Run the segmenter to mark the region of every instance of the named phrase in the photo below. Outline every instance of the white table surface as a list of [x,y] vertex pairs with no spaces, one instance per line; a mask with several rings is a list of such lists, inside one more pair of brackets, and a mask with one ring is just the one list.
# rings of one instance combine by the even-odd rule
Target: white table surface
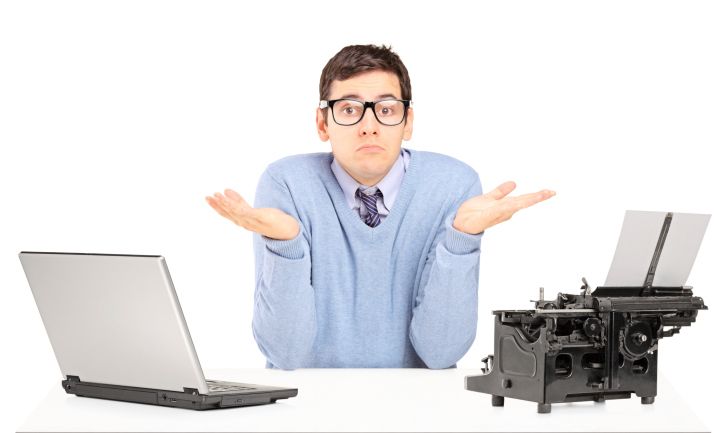
[[457,369],[441,370],[409,369],[307,369],[292,371],[262,369],[208,370],[207,378],[222,380],[299,388],[299,396],[269,405],[204,411],[197,411],[79,397],[64,394],[59,381],[18,430],[22,432],[41,431],[175,431],[186,432],[209,431],[578,431],[668,431],[710,431],[663,377],[659,376],[657,401],[651,405],[642,405],[638,397],[601,403],[586,402],[553,404],[550,414],[538,414],[536,403],[506,399],[504,407],[492,407],[490,395],[464,390],[463,376],[479,374],[480,370]]

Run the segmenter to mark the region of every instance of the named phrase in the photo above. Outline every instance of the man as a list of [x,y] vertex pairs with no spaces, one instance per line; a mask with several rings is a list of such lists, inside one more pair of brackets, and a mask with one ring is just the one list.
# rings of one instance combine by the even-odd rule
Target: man
[[331,142],[332,152],[287,157],[270,165],[260,178],[254,208],[232,189],[207,198],[208,203],[221,215],[255,234],[256,282],[253,334],[270,367],[289,369],[304,367],[413,367],[446,368],[454,365],[470,347],[476,334],[480,243],[483,230],[510,218],[517,211],[555,195],[547,190],[515,197],[508,196],[516,185],[509,181],[483,196],[478,174],[464,163],[443,155],[400,148],[402,141],[411,138],[414,117],[409,74],[398,56],[387,47],[369,46],[347,46],[331,59],[322,72],[316,122],[320,140]]

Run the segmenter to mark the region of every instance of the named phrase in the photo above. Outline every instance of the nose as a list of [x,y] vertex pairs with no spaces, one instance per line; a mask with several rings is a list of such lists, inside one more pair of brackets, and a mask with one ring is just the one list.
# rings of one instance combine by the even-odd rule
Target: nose
[[[374,135],[379,135],[379,123],[375,117],[371,107],[367,107],[359,125],[360,125],[359,131],[361,136]],[[369,109],[369,113],[367,112]]]

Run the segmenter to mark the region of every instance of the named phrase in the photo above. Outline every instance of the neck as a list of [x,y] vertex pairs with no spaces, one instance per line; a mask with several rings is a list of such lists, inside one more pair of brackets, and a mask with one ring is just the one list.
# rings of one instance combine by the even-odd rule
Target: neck
[[376,178],[360,178],[351,174],[350,175],[353,179],[359,183],[364,186],[369,187],[373,186],[380,182],[384,177],[384,175]]
[[340,167],[352,177],[355,181],[364,186],[368,187],[373,186],[380,182],[389,172],[394,164],[387,168],[387,170],[381,175],[373,177],[366,177],[353,173],[343,165],[339,163]]

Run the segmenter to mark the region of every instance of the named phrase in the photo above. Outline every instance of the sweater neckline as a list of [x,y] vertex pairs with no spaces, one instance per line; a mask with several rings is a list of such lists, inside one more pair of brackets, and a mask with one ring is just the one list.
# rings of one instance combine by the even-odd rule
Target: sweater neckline
[[363,233],[375,234],[384,233],[390,231],[390,227],[397,227],[400,219],[404,213],[414,192],[413,187],[416,177],[417,179],[418,152],[411,149],[403,148],[410,153],[410,160],[394,204],[387,217],[376,227],[370,227],[349,207],[341,187],[335,177],[332,171],[331,166],[333,159],[333,153],[328,153],[326,158],[323,158],[321,162],[324,166],[322,171],[325,175],[325,182],[331,195],[338,214],[340,218],[345,220],[348,227],[354,227],[354,229]]

